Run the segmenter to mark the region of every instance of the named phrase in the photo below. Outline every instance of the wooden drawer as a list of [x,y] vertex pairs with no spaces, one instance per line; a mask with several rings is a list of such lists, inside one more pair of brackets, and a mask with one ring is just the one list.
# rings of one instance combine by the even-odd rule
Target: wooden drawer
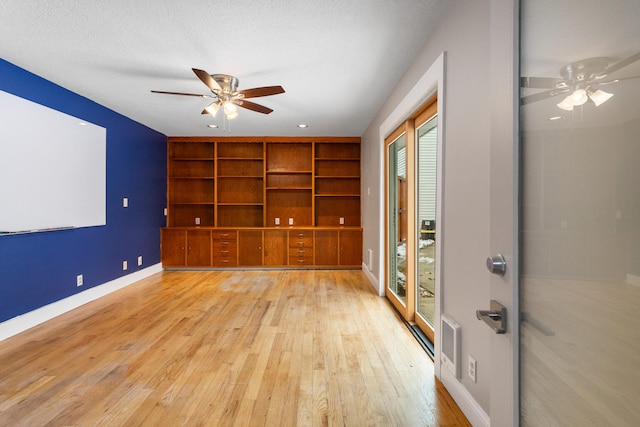
[[308,250],[304,253],[300,253],[296,250],[292,249],[289,254],[289,266],[309,266],[313,265],[313,256],[312,251]]
[[290,247],[289,250],[289,258],[292,259],[298,257],[313,257],[313,248],[307,247]]
[[237,239],[237,232],[235,231],[213,231],[212,234],[212,238],[214,241],[221,240],[236,241]]
[[289,247],[289,259],[288,266],[300,266],[302,265],[307,266],[313,265],[313,249],[310,247],[304,247]]
[[304,247],[305,248],[313,248],[313,230],[290,230],[289,233],[289,247],[292,248]]
[[235,255],[231,257],[215,257],[214,255],[213,266],[216,267],[236,267],[237,265],[237,258]]
[[237,254],[237,241],[227,241],[224,240],[220,241],[213,241],[213,251],[214,257],[219,256],[231,254],[234,256]]
[[[221,238],[217,240],[213,240],[213,263],[214,267],[233,267],[237,266],[237,242],[235,239],[235,232],[232,232],[233,240],[229,239],[228,236],[221,236]],[[229,234],[227,233],[218,233],[221,234]]]

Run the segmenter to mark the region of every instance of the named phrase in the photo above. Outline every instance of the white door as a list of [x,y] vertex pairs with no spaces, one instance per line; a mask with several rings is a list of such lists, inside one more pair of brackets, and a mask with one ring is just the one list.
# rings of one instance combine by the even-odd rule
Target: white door
[[[518,424],[518,314],[517,203],[518,99],[518,35],[517,31],[518,19],[517,1],[491,0],[490,68],[491,97],[489,101],[491,114],[490,193],[490,242],[487,257],[503,255],[506,262],[505,275],[490,274],[490,298],[507,309],[505,333],[491,335],[491,377],[489,414],[492,427],[513,426]],[[487,300],[486,307],[478,307],[488,310],[491,302]]]

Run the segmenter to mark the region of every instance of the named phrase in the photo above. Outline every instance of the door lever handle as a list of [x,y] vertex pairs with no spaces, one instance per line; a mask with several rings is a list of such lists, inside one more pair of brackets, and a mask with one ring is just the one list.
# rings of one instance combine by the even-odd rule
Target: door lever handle
[[476,310],[476,316],[478,320],[482,320],[486,324],[497,334],[502,334],[506,333],[507,321],[507,308],[494,300],[490,300],[490,310]]

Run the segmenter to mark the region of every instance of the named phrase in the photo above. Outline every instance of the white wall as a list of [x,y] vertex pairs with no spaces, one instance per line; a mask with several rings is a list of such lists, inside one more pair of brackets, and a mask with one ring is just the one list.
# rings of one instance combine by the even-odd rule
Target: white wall
[[[380,227],[382,217],[381,202],[384,198],[384,189],[380,176],[384,158],[383,145],[379,133],[382,125],[441,54],[446,51],[445,92],[444,100],[439,97],[439,108],[445,108],[444,127],[438,131],[444,132],[444,192],[442,235],[443,255],[443,304],[441,312],[449,315],[462,326],[461,359],[465,368],[469,353],[478,361],[477,380],[475,384],[467,377],[464,368],[459,389],[469,396],[488,414],[489,408],[490,379],[488,373],[490,364],[489,329],[475,318],[475,310],[487,307],[489,299],[489,277],[483,262],[489,254],[489,188],[490,110],[488,104],[491,94],[489,90],[489,0],[475,0],[454,3],[398,84],[394,91],[367,129],[363,136],[363,170],[362,174],[363,202],[364,251],[373,249],[372,273],[382,286],[381,265],[385,256],[380,251],[384,231]],[[461,397],[452,393],[456,401]]]

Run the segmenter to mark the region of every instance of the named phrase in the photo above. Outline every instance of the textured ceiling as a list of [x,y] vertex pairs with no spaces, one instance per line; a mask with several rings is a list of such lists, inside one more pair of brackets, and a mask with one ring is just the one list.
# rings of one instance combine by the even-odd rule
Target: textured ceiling
[[[451,3],[447,0],[315,0],[214,1],[194,0],[179,2],[140,0],[69,0],[47,1],[3,0],[0,5],[0,57],[167,135],[361,135]],[[199,113],[211,101],[203,98],[153,94],[151,90],[211,94],[192,72],[191,68],[233,75],[239,79],[239,89],[282,84],[287,93],[252,100],[275,110],[269,116],[239,108],[240,116],[231,122],[231,132],[223,130],[221,114],[216,118]],[[297,123],[308,123],[309,129],[297,129]],[[221,125],[219,129],[208,129],[210,123]]]

